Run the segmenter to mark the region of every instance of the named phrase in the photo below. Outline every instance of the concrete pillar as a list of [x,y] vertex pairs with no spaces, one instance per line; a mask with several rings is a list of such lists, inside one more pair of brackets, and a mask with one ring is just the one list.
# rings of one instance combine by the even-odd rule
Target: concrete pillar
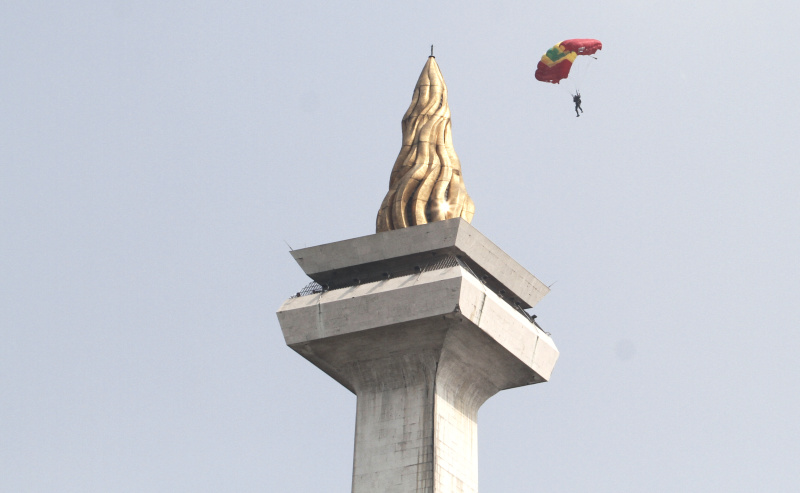
[[293,251],[298,263],[317,284],[285,302],[277,314],[288,345],[357,395],[357,413],[352,492],[356,493],[425,492],[478,492],[477,411],[484,401],[500,390],[547,381],[559,354],[552,340],[523,312],[548,293],[545,286],[462,219],[454,219]]

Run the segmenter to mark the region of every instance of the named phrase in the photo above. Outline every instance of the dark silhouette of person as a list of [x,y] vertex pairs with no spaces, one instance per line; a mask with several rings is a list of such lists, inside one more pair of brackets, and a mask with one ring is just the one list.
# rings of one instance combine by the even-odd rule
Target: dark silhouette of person
[[573,96],[573,101],[575,104],[575,108],[577,118],[578,116],[579,118],[580,114],[578,111],[579,109],[582,114],[583,110],[581,107],[581,98],[580,94],[576,90],[576,95]]

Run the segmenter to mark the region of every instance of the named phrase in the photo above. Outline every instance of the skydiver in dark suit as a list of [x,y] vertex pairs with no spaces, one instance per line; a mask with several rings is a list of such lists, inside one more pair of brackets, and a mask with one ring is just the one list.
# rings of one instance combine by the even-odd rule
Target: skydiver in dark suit
[[576,90],[576,95],[573,96],[573,101],[575,104],[576,117],[580,117],[580,113],[578,111],[579,109],[582,114],[583,110],[581,107],[581,97],[578,90],[577,92]]

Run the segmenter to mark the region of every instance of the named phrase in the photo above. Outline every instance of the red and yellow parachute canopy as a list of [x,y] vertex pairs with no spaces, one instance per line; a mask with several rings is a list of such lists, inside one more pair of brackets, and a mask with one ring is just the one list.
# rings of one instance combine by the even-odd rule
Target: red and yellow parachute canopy
[[549,49],[538,64],[535,76],[537,80],[557,84],[563,79],[568,77],[572,64],[579,55],[592,55],[602,48],[602,44],[599,40],[593,39],[570,39],[562,42]]

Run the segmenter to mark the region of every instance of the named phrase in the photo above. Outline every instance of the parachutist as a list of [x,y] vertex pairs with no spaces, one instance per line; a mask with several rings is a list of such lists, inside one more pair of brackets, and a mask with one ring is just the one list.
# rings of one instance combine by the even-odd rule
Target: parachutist
[[581,114],[583,111],[581,107],[581,97],[578,91],[576,91],[576,93],[573,97],[573,101],[575,104],[576,117],[580,117],[580,113],[577,111],[580,110]]

